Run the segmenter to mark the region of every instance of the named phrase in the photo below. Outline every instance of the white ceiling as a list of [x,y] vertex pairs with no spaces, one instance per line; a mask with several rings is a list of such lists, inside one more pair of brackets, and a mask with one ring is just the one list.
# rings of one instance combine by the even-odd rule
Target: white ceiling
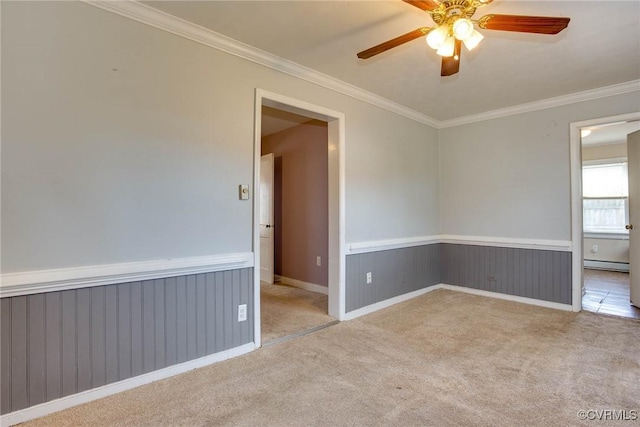
[[472,53],[463,48],[460,73],[450,77],[440,77],[440,59],[420,38],[368,60],[357,60],[357,52],[422,26],[434,26],[428,14],[400,0],[368,1],[292,1],[151,1],[146,4],[281,57],[329,75],[439,120],[447,120],[640,79],[640,1],[547,1],[497,0],[476,12],[474,19],[489,13],[571,17],[569,27],[556,36],[481,30],[486,38]]
[[616,123],[583,128],[585,130],[591,130],[590,134],[582,138],[582,146],[593,146],[606,145],[620,143],[626,143],[627,139],[627,135],[636,131],[640,130],[640,121],[629,121],[631,122]]

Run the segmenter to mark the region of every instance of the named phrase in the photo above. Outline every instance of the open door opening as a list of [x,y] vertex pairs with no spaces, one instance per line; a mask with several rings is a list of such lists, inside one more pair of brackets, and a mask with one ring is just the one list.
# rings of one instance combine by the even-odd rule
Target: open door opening
[[269,107],[262,106],[260,193],[260,224],[262,327],[262,341],[266,344],[335,323],[335,319],[328,315],[328,129],[327,122]]
[[638,208],[633,204],[640,199],[640,186],[636,184],[640,174],[640,142],[635,142],[633,135],[640,135],[640,120],[617,120],[612,122],[595,124],[580,127],[582,231],[582,272],[584,278],[581,301],[583,309],[598,313],[640,319],[640,309],[634,306],[634,301],[640,297],[634,299],[638,280],[640,265],[632,261],[639,259],[638,240],[632,231],[632,224]]
[[256,180],[254,245],[259,272],[255,278],[256,321],[254,338],[257,346],[277,342],[334,324],[344,316],[344,235],[343,168],[342,155],[344,115],[299,101],[258,90],[256,94],[256,113],[255,172]]

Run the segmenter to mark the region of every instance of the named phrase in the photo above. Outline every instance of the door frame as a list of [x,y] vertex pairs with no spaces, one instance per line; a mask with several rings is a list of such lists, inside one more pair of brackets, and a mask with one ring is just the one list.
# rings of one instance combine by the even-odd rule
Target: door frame
[[324,121],[328,124],[328,141],[327,145],[328,159],[328,218],[329,222],[328,273],[328,314],[339,320],[345,320],[345,266],[346,262],[345,219],[345,114],[340,112],[258,88],[256,88],[254,110],[254,164],[253,229],[254,273],[254,343],[256,348],[261,347],[260,296],[260,276],[254,272],[260,266],[259,223],[259,182],[260,174],[262,107],[266,106]]
[[640,120],[640,112],[634,112],[625,114],[574,122],[569,123],[570,131],[570,169],[571,191],[571,224],[572,258],[572,308],[574,312],[582,311],[583,266],[584,261],[583,256],[583,240],[582,189],[582,149],[580,132],[581,128],[627,121]]
[[[275,157],[273,153],[269,153],[267,154],[262,154],[260,158],[259,185],[257,188],[262,189],[263,159],[267,158],[270,165],[270,181],[271,193],[268,202],[269,217],[266,232],[268,235],[270,250],[270,271],[264,274],[270,276],[269,279],[264,281],[269,284],[274,284],[275,258],[275,235],[273,226],[275,221],[274,216],[274,190],[275,186],[274,177]],[[261,227],[261,218],[263,207],[262,193],[257,196],[256,201],[259,207],[258,212],[258,227]],[[262,271],[263,267],[262,258],[263,253],[260,253],[258,273],[260,280],[262,279]],[[259,229],[260,237],[259,242],[260,252],[262,248],[262,236],[263,230]]]

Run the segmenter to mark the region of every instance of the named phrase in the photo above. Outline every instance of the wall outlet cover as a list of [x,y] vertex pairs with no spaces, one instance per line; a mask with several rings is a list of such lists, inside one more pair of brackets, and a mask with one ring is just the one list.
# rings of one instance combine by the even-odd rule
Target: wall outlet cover
[[246,321],[247,319],[247,306],[246,304],[242,304],[238,306],[238,322]]

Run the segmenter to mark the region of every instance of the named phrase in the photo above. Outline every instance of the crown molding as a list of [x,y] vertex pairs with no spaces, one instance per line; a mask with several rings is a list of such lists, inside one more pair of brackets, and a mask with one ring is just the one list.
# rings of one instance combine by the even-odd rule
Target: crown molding
[[441,129],[499,118],[556,107],[612,96],[633,92],[640,91],[640,79],[627,82],[603,87],[542,100],[494,110],[438,122],[438,128]]
[[493,119],[612,96],[636,91],[640,91],[640,80],[633,81],[518,105],[442,121],[421,113],[358,87],[289,60],[285,59],[206,28],[133,0],[114,1],[108,0],[79,0],[85,3],[122,16],[216,49],[238,57],[298,78],[411,119],[437,129],[441,129]]
[[437,128],[440,122],[436,119],[340,80],[312,69],[272,54],[224,35],[133,0],[121,1],[97,0],[79,0],[85,3],[137,21],[241,58],[296,77],[359,100],[395,113],[415,121]]

